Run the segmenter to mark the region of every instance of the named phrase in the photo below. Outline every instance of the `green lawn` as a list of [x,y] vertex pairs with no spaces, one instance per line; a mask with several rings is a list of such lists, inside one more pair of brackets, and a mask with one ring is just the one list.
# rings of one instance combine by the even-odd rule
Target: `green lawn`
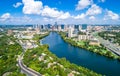
[[102,53],[106,54],[107,50],[101,50]]
[[83,41],[78,41],[77,44],[80,45],[84,46],[85,44],[85,42]]

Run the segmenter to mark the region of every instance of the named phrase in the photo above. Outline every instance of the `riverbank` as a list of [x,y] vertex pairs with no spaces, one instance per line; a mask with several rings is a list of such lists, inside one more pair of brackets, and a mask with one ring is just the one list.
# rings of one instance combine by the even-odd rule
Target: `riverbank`
[[48,76],[54,76],[58,75],[63,76],[71,76],[69,75],[76,76],[81,76],[79,75],[84,76],[84,75],[91,76],[100,76],[100,74],[98,74],[90,70],[89,70],[86,68],[79,66],[78,66],[74,64],[72,64],[64,58],[61,58],[61,59],[57,57],[48,50],[48,46],[46,45],[42,45],[38,47],[33,49],[29,49],[25,54],[24,57],[24,62],[27,66],[36,71],[37,71],[43,75]]
[[64,76],[86,76],[84,75],[89,76],[101,76],[101,75],[94,72],[86,68],[79,66],[76,65],[71,63],[64,58],[59,58],[55,55],[51,53],[48,49],[49,46],[47,45],[40,45],[36,48],[33,48],[26,51],[24,56],[24,60],[23,60],[26,65],[31,68],[37,71],[43,75],[48,76],[57,76],[55,75]]
[[36,43],[38,46],[40,44],[39,41],[40,40],[49,35],[50,32],[43,34],[35,34],[33,38],[33,39]]
[[89,41],[83,41],[77,42],[79,41],[74,41],[74,40],[66,37],[66,33],[62,32],[57,33],[60,35],[65,42],[67,42],[73,46],[77,47],[82,48],[95,53],[109,58],[114,59],[118,59],[119,61],[120,57],[109,51],[103,46],[102,45],[98,46],[93,46],[89,45]]
[[23,58],[25,51],[26,53],[26,50],[38,47],[39,45],[39,41],[38,43],[39,39],[43,39],[42,38],[47,36],[48,34],[49,36],[49,32],[45,32],[41,34],[34,34],[34,37],[30,38],[31,39],[27,39],[21,38],[23,39],[17,39],[17,41],[21,46],[23,49],[22,48],[23,52],[19,55],[17,61],[18,59],[18,65],[20,68],[22,72],[23,73],[29,76],[30,75],[31,76],[35,76],[33,75],[37,76],[35,75],[40,76],[41,76],[41,74],[28,67],[26,67],[26,66],[23,62],[24,56]]

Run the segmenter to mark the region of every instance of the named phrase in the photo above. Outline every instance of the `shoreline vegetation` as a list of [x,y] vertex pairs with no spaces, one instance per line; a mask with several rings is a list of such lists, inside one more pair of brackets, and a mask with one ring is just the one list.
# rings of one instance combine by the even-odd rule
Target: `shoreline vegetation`
[[45,34],[35,34],[33,38],[33,40],[37,43],[35,44],[40,45],[40,40],[44,38],[49,35],[50,32],[49,32]]
[[77,47],[90,51],[99,55],[101,55],[112,59],[116,59],[120,61],[120,56],[118,56],[110,51],[106,50],[108,49],[106,48],[102,45],[98,46],[93,46],[89,45],[89,41],[75,41],[72,39],[66,37],[66,33],[64,32],[58,32],[58,33],[64,41],[68,43],[73,46]]
[[[100,74],[98,74],[94,72],[93,71],[81,66],[79,66],[75,64],[71,63],[67,60],[64,58],[59,58],[54,54],[52,53],[48,50],[49,46],[47,45],[40,45],[40,44],[39,42],[39,46],[36,48],[29,49],[25,52],[23,61],[25,65],[34,70],[38,72],[44,76],[103,76]],[[48,34],[49,36],[49,33],[43,36],[40,36],[36,35],[34,39],[37,41],[38,41],[43,38],[47,36]]]

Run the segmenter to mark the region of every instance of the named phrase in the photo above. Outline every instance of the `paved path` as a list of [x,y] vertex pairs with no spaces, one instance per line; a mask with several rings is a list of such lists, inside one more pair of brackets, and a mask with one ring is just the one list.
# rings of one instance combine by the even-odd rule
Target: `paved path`
[[26,68],[26,64],[25,66],[22,60],[24,55],[24,52],[26,52],[24,44],[23,46],[22,43],[18,42],[22,47],[23,51],[23,52],[18,58],[18,64],[22,71],[24,73],[28,76],[43,76],[41,74],[27,67]]
[[103,45],[111,51],[120,56],[120,48],[111,43],[110,42],[99,37],[97,39],[99,40],[102,45]]
[[18,59],[18,64],[22,71],[29,76],[43,76],[41,74],[29,68],[24,65],[22,59],[23,55],[21,55]]
[[100,42],[100,43],[110,50],[111,51],[119,56],[120,56],[120,47],[117,46],[107,40],[104,40],[104,39],[100,37],[95,35],[96,34],[99,32],[95,32],[91,34],[96,37]]

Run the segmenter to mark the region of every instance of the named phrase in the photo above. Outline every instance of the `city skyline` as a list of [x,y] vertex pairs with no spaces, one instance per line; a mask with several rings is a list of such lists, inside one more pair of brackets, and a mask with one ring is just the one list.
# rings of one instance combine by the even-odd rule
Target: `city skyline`
[[49,1],[51,0],[13,0],[1,0],[0,5],[0,24],[50,24],[48,23],[53,24],[56,20],[58,23],[59,24],[120,24],[120,8],[119,4],[120,0],[116,0],[118,1],[116,2],[113,0],[78,0],[71,1],[67,0],[58,0],[60,1],[55,0]]

